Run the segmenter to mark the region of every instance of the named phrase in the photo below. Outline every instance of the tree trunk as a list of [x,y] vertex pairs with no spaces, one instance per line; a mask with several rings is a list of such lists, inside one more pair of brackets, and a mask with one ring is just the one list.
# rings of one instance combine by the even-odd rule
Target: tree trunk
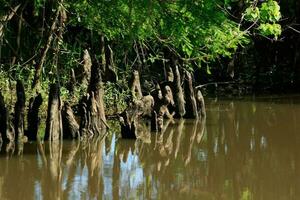
[[185,75],[186,75],[184,83],[184,89],[186,97],[186,111],[185,118],[189,118],[196,119],[198,118],[197,105],[195,96],[194,92],[192,76],[191,73],[190,73],[186,71]]
[[7,129],[7,110],[4,100],[4,96],[3,98],[2,94],[0,90],[0,140],[3,141],[1,140],[7,141],[6,133]]
[[197,106],[198,116],[202,116],[200,117],[204,118],[206,117],[206,110],[205,105],[204,98],[200,89],[199,88],[196,92],[196,98]]
[[16,87],[17,97],[17,101],[15,105],[14,122],[15,136],[17,141],[23,141],[25,125],[24,123],[25,113],[25,102],[26,100],[24,88],[22,81],[18,80],[17,83]]
[[128,111],[124,111],[121,115],[120,121],[121,123],[121,132],[122,138],[127,139],[136,139],[137,137],[137,127],[138,119],[136,114],[133,114]]
[[28,113],[27,117],[28,123],[27,133],[26,134],[29,140],[37,140],[37,136],[40,122],[39,111],[39,109],[42,104],[43,100],[41,94],[37,94],[37,96],[31,98],[30,101]]
[[123,138],[127,138],[134,139],[137,137],[137,129],[139,121],[139,118],[144,116],[151,117],[154,105],[154,98],[150,95],[148,95],[141,98],[143,99],[140,100],[134,100],[121,115],[120,119],[121,129],[121,134]]
[[105,82],[111,82],[115,83],[117,80],[117,75],[115,71],[115,67],[114,58],[113,52],[109,45],[105,45],[105,61],[106,59],[105,65],[106,65],[104,73]]
[[76,120],[72,109],[68,103],[65,103],[62,110],[63,129],[63,131],[64,138],[76,138],[79,134],[79,126]]
[[48,104],[47,118],[46,123],[46,129],[45,138],[46,140],[55,141],[62,139],[62,132],[63,134],[62,126],[61,107],[59,88],[58,84],[53,84],[50,86],[50,90]]
[[133,71],[132,79],[130,85],[131,89],[131,93],[134,99],[141,99],[143,95],[142,94],[141,86],[140,82],[140,79],[139,72],[136,70]]
[[172,114],[171,115],[168,106],[170,105],[174,105],[174,101],[172,91],[170,87],[171,86],[166,85],[164,86],[162,85],[164,88],[162,92],[159,85],[157,88],[155,92],[153,93],[154,97],[154,108],[152,113],[151,124],[151,131],[161,131],[163,127],[164,123],[164,119],[165,117],[171,119],[173,119],[174,113]]
[[88,85],[90,81],[91,77],[91,73],[92,61],[88,50],[86,49],[84,50],[83,59],[83,66],[81,79],[81,83],[85,85]]
[[104,93],[102,80],[101,75],[101,69],[99,65],[95,62],[93,62],[92,69],[91,69],[93,76],[91,76],[91,78],[88,90],[88,94],[82,101],[82,111],[81,116],[82,118],[80,126],[80,131],[81,135],[85,136],[97,134],[99,135],[104,130],[108,127],[105,114],[103,97]]
[[42,69],[44,64],[45,63],[47,54],[50,48],[51,44],[52,43],[55,30],[57,27],[58,19],[60,12],[60,5],[57,9],[55,17],[51,26],[49,34],[46,45],[45,46],[42,53],[41,58],[38,64],[36,65],[34,79],[32,83],[32,88],[35,89],[40,87],[40,82]]
[[180,118],[182,118],[185,114],[186,112],[185,107],[185,103],[183,89],[181,83],[181,76],[179,71],[178,66],[176,62],[174,62],[173,70],[174,74],[174,80],[173,85],[174,83],[174,89],[175,105],[175,117]]

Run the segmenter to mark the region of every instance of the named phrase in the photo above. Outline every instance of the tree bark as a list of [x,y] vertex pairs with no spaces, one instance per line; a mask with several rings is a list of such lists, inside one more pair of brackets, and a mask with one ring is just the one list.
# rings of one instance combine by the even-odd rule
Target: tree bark
[[46,61],[46,57],[51,45],[52,41],[53,41],[53,37],[55,30],[57,26],[58,19],[60,12],[60,5],[57,9],[56,14],[50,29],[49,36],[47,40],[47,42],[43,50],[40,61],[39,62],[36,66],[35,71],[34,79],[32,83],[32,88],[35,89],[39,88],[40,84],[41,74],[44,63]]
[[16,87],[17,97],[17,101],[15,105],[14,122],[15,136],[17,141],[23,141],[25,125],[24,121],[25,115],[25,102],[26,100],[24,87],[22,81],[18,80],[17,83]]
[[170,87],[171,86],[165,85],[163,91],[161,91],[160,86],[157,86],[156,92],[154,92],[154,108],[152,113],[151,124],[151,131],[161,131],[163,127],[164,123],[164,119],[165,117],[171,119],[173,119],[174,113],[170,114],[169,108],[168,107],[169,105],[173,105],[175,104],[174,101],[172,91]]
[[41,94],[37,94],[36,96],[31,98],[30,100],[28,113],[27,117],[28,125],[27,132],[26,134],[29,140],[37,140],[39,126],[40,124],[39,110],[41,105],[42,105],[43,100]]
[[173,68],[174,76],[174,80],[173,84],[175,101],[175,117],[178,118],[182,118],[185,114],[186,112],[185,107],[185,103],[183,89],[181,83],[181,76],[178,67],[177,62],[174,62]]
[[6,133],[7,129],[7,110],[4,100],[4,96],[3,98],[2,94],[0,90],[0,140],[3,141],[1,140],[7,141]]
[[83,61],[82,78],[81,80],[82,84],[87,85],[89,84],[91,77],[91,73],[92,61],[88,50],[86,49],[85,48],[83,55]]
[[190,73],[186,71],[185,74],[186,75],[184,83],[184,88],[186,100],[186,111],[185,118],[189,118],[196,119],[198,118],[197,105],[197,104],[194,92],[193,82],[191,73]]
[[106,59],[105,65],[106,65],[104,73],[105,82],[111,82],[115,83],[117,80],[117,75],[115,71],[115,67],[114,58],[113,52],[110,46],[106,44],[105,47],[105,61]]
[[76,120],[71,107],[68,103],[65,103],[62,110],[63,129],[63,134],[65,139],[73,138],[71,139],[78,137],[79,133],[79,125]]
[[137,70],[134,70],[132,75],[132,79],[130,84],[131,90],[132,95],[134,99],[141,99],[143,95],[142,94],[141,86],[140,82],[140,78],[139,73]]
[[58,84],[53,84],[50,86],[50,90],[48,104],[47,118],[46,123],[46,129],[45,138],[46,140],[55,141],[62,139],[63,129],[62,131],[62,126],[61,107],[60,96],[59,92],[59,88]]
[[202,117],[203,118],[207,117],[206,116],[206,111],[204,98],[200,89],[197,89],[196,93],[196,97],[197,107],[198,115]]
[[91,136],[95,134],[99,135],[108,127],[105,114],[103,97],[104,93],[102,80],[101,75],[101,67],[94,61],[91,69],[93,76],[92,75],[91,78],[89,85],[88,91],[88,95],[83,98],[82,103],[82,111],[81,115],[82,119],[80,125],[80,132],[82,136]]

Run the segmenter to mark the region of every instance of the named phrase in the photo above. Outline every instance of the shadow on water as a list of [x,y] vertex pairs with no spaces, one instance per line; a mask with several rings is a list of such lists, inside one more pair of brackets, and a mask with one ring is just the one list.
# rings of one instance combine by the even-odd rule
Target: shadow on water
[[0,156],[0,193],[1,199],[245,199],[298,199],[300,188],[299,171],[300,151],[298,131],[300,127],[300,105],[291,103],[273,104],[269,102],[228,101],[208,102],[207,119],[192,120],[167,121],[161,133],[150,133],[149,126],[140,123],[138,140],[124,140],[119,138],[119,134],[110,134],[106,137],[94,139],[93,141],[63,141],[63,143],[46,143],[2,144]]

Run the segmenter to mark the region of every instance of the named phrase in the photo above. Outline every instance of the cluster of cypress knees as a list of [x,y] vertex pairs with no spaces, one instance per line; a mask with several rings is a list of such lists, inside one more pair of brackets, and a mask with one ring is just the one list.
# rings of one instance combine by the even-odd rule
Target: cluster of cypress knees
[[[180,72],[179,68],[175,60],[166,69],[166,80],[156,84],[155,88],[148,95],[144,96],[141,88],[139,72],[136,70],[133,71],[130,85],[132,96],[127,108],[123,112],[118,114],[121,128],[121,134],[123,138],[129,138],[133,139],[137,138],[140,119],[145,118],[151,122],[151,130],[157,132],[161,131],[164,123],[165,118],[171,119],[176,118],[187,118],[198,119],[206,116],[204,100],[201,91],[193,86],[193,78],[191,73],[187,71]],[[104,92],[101,74],[101,67],[90,63],[84,67],[91,67],[84,72],[90,76],[87,78],[89,86],[86,93],[78,103],[76,107],[78,108],[75,115],[73,109],[75,107],[66,102],[61,102],[59,84],[55,83],[50,86],[46,123],[45,135],[43,140],[57,141],[69,138],[90,138],[96,136],[103,135],[109,127],[107,123],[103,98]],[[17,80],[16,91],[17,100],[14,107],[14,112],[10,114],[5,104],[3,96],[0,90],[0,143],[7,142],[14,143],[15,141],[23,143],[29,140],[35,140],[39,139],[38,132],[41,119],[40,118],[39,111],[43,101],[41,94],[37,92],[35,96],[30,99],[26,113],[26,99],[24,86],[21,80]],[[24,122],[27,117],[27,123]]]

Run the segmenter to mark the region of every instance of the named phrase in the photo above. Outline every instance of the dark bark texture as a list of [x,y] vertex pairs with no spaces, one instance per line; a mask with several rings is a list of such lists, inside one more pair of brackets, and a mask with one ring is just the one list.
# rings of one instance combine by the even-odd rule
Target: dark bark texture
[[2,94],[0,90],[0,138],[1,142],[2,140],[6,141],[7,139],[6,135],[7,127],[7,111],[6,106],[4,100],[4,96],[3,98]]
[[28,112],[27,116],[28,126],[26,134],[29,140],[36,140],[37,138],[38,131],[40,122],[39,111],[40,107],[42,104],[43,100],[41,94],[37,94],[36,96],[31,98],[30,100]]
[[25,102],[26,100],[24,88],[22,81],[18,80],[17,83],[16,87],[17,97],[17,101],[15,105],[14,122],[15,136],[17,141],[22,141],[24,136],[25,122],[24,124],[25,114]]
[[62,126],[61,107],[60,97],[59,92],[59,88],[58,84],[53,84],[50,86],[50,90],[48,102],[48,107],[46,125],[46,129],[45,138],[46,140],[55,141],[62,139],[62,132],[63,134]]
[[192,76],[191,73],[186,71],[185,74],[184,87],[186,103],[186,111],[185,118],[189,118],[196,119],[198,118],[198,115],[197,104],[194,91],[193,82]]
[[79,135],[79,125],[76,120],[72,109],[70,105],[67,103],[65,103],[62,110],[63,129],[63,134],[64,138],[69,139],[77,138]]

